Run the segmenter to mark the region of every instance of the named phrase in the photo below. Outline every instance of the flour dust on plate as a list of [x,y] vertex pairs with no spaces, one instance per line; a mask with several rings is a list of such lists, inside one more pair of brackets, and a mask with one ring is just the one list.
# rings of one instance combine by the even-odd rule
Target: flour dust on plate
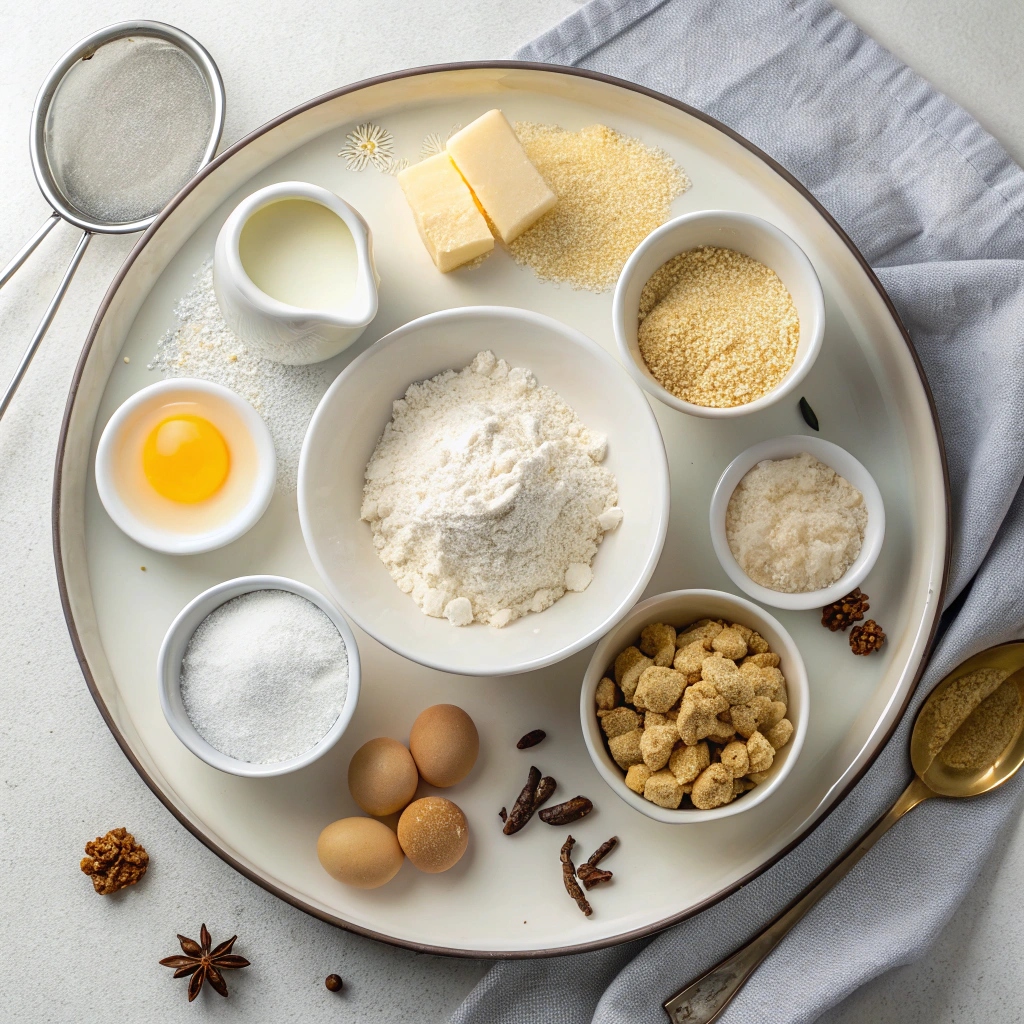
[[306,199],[294,198],[271,203],[258,210],[247,219],[239,237],[239,253],[244,270],[255,285],[270,297],[291,306],[315,310],[343,310],[349,305],[354,295],[359,268],[355,243],[351,231],[341,218],[321,204]]

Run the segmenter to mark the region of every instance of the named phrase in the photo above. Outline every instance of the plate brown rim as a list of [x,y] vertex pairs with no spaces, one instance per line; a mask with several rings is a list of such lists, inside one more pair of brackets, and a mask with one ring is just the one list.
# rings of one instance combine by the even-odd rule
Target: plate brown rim
[[[637,84],[602,73],[560,65],[520,61],[445,62],[372,77],[323,94],[289,110],[254,130],[220,154],[184,186],[137,242],[116,275],[96,312],[75,371],[61,426],[56,456],[51,515],[52,538],[60,599],[77,660],[91,694],[105,722],[126,757],[153,793],[187,830],[234,869],[283,901],[314,917],[351,932],[420,953],[485,960],[544,958],[597,950],[654,935],[706,909],[740,889],[788,854],[830,815],[872,765],[898,725],[925,669],[941,616],[951,561],[950,488],[945,446],[932,392],[908,333],[885,289],[851,238],[805,186],[773,158],[719,120],[679,100]],[[480,951],[431,945],[392,937],[323,912],[275,886],[238,861],[180,813],[140,763],[111,716],[96,686],[72,613],[63,562],[60,534],[60,503],[63,465],[70,421],[78,389],[99,326],[128,270],[170,213],[212,171],[255,140],[299,114],[331,100],[387,82],[418,76],[489,69],[520,70],[579,77],[610,85],[665,103],[715,128],[759,158],[807,200],[850,251],[881,298],[901,334],[913,360],[926,395],[939,448],[945,493],[946,539],[943,572],[927,642],[912,683],[895,719],[861,769],[850,779],[821,816],[772,857],[740,879],[684,911],[630,932],[570,946],[536,950]]]

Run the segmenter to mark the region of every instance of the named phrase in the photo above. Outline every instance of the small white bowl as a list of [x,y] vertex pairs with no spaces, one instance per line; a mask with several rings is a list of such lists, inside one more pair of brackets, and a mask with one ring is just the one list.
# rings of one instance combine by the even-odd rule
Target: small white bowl
[[[313,415],[302,448],[298,479],[298,511],[307,549],[332,598],[360,627],[401,656],[441,671],[474,676],[494,676],[526,672],[560,661],[597,640],[633,606],[654,572],[665,540],[670,504],[668,465],[661,433],[649,402],[613,356],[578,331],[536,312],[506,307],[466,307],[429,314],[399,328],[366,350],[337,377]],[[502,629],[480,624],[454,628],[446,619],[429,617],[395,583],[376,553],[369,525],[360,519],[366,465],[393,410],[392,404],[414,383],[469,364],[480,350],[489,350],[512,365],[533,370],[539,383],[555,390],[588,427],[609,437],[605,465],[616,477],[624,518],[619,528],[605,535],[593,562],[594,579],[584,592],[568,594],[542,613],[526,615]]]
[[[809,716],[809,688],[804,663],[795,642],[779,621],[750,601],[724,592],[709,590],[681,590],[655,596],[639,604],[598,644],[584,677],[581,691],[580,710],[583,735],[590,755],[600,775],[618,796],[633,808],[656,820],[674,824],[688,824],[728,817],[759,805],[777,790],[792,769],[803,745]],[[780,657],[780,668],[786,680],[789,700],[787,716],[794,725],[794,733],[788,744],[777,753],[768,780],[724,806],[708,810],[664,808],[645,799],[625,786],[625,775],[612,758],[607,748],[596,711],[595,690],[602,677],[612,675],[611,669],[617,655],[628,646],[636,644],[643,627],[661,621],[680,628],[703,617],[720,618],[745,625],[757,631]]]
[[[152,550],[175,555],[197,554],[220,548],[241,537],[259,521],[273,497],[277,468],[275,449],[268,427],[250,404],[229,389],[209,381],[187,378],[176,378],[160,381],[134,394],[117,409],[104,428],[98,444],[95,465],[96,484],[101,502],[115,524],[133,540]],[[179,505],[146,490],[141,481],[141,464],[138,469],[138,488],[130,487],[123,460],[142,459],[140,450],[128,450],[143,419],[170,403],[195,403],[197,413],[208,417],[225,436],[230,450],[234,441],[246,448],[246,461],[253,463],[251,484],[243,491],[244,480],[233,484],[231,476],[216,496],[195,505]],[[161,524],[160,520],[175,523],[175,528]]]
[[[715,487],[710,504],[710,530],[713,547],[721,565],[735,585],[762,604],[788,610],[804,610],[819,608],[838,600],[860,585],[874,566],[882,546],[885,530],[885,511],[879,488],[866,468],[848,452],[831,442],[805,435],[787,435],[762,442],[741,453],[726,468]],[[736,487],[745,475],[761,461],[789,458],[805,452],[833,469],[862,493],[868,514],[868,519],[860,553],[847,572],[832,586],[816,591],[797,593],[785,593],[769,589],[753,581],[739,566],[729,546],[726,530],[726,514],[729,501]]]
[[[176,736],[191,752],[211,766],[226,773],[251,778],[267,778],[292,773],[312,763],[333,747],[345,731],[355,712],[360,691],[360,658],[355,638],[344,616],[319,592],[300,582],[278,576],[262,575],[237,578],[217,585],[200,594],[180,611],[166,633],[158,655],[157,672],[160,702],[166,721]],[[257,590],[280,590],[305,598],[323,611],[338,629],[347,649],[349,676],[346,700],[336,721],[324,736],[306,752],[283,761],[261,764],[247,762],[223,753],[209,744],[193,726],[184,707],[180,692],[180,674],[182,661],[189,642],[198,625],[218,607],[232,599]]]
[[[813,266],[800,247],[781,230],[758,216],[714,209],[683,215],[661,226],[644,239],[626,262],[615,287],[612,316],[613,328],[622,361],[637,382],[661,402],[684,413],[707,418],[731,418],[761,411],[794,391],[813,365],[821,348],[824,329],[824,305],[821,287]],[[800,320],[800,337],[793,365],[780,383],[767,394],[746,404],[724,408],[705,407],[682,400],[661,385],[648,368],[638,344],[638,314],[641,292],[652,274],[674,256],[701,246],[728,248],[754,258],[775,271],[792,296]]]
[[[288,365],[312,364],[333,357],[356,341],[376,315],[378,306],[377,288],[379,281],[374,262],[370,229],[364,219],[353,207],[329,190],[309,183],[292,181],[279,183],[258,190],[239,203],[226,220],[217,238],[214,257],[214,285],[220,309],[228,326],[265,358]],[[273,203],[290,199],[299,199],[317,203],[336,214],[351,232],[356,247],[357,273],[354,295],[345,310],[321,310],[296,307],[273,298],[256,286],[245,271],[239,252],[239,243],[245,223],[259,210]]]

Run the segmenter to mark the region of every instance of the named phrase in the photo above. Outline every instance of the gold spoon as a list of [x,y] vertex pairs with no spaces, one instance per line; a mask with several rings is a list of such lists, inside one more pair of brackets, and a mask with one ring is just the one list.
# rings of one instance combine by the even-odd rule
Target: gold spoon
[[1003,749],[980,769],[952,769],[938,756],[959,723],[967,717],[967,710],[951,729],[943,722],[939,709],[948,710],[956,698],[958,680],[980,669],[996,669],[1009,674],[1001,682],[1016,685],[1024,702],[1024,642],[1015,642],[989,649],[970,658],[948,675],[932,692],[917,715],[911,737],[910,752],[915,777],[894,804],[846,855],[816,880],[789,908],[748,944],[662,1004],[673,1024],[708,1024],[716,1020],[760,964],[821,897],[833,888],[893,824],[922,801],[936,796],[970,797],[991,791],[1012,777],[1024,763],[1024,731],[1020,724]]

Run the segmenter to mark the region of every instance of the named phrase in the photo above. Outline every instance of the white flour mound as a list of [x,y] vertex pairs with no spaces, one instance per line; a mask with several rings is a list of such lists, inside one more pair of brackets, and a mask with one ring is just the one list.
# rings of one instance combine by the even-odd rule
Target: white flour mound
[[366,468],[362,517],[370,524],[377,553],[397,584],[428,616],[446,616],[454,626],[483,621],[501,628],[529,612],[542,612],[570,590],[583,591],[593,579],[591,564],[603,535],[621,522],[614,475],[600,465],[606,454],[606,438],[589,430],[551,388],[540,386],[530,370],[512,367],[489,352],[480,352],[469,366],[411,385],[404,398],[395,402],[392,421],[387,425]]

